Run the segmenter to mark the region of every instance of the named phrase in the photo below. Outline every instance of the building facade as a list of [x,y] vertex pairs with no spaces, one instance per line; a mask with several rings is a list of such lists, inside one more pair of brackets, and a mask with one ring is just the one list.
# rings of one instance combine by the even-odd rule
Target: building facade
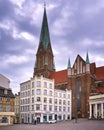
[[11,90],[12,89],[7,89],[3,87],[0,86],[0,125],[12,125],[13,124],[13,120],[15,115],[14,110],[14,96]]
[[104,119],[104,94],[100,94],[98,95],[94,95],[89,97],[89,119]]
[[14,123],[19,123],[20,119],[20,92],[17,93],[19,94],[15,94],[14,109],[15,115]]
[[[54,84],[55,90],[60,89],[62,90],[62,92],[66,90],[72,91],[72,115],[70,115],[74,118],[81,117],[89,117],[89,96],[93,93],[99,93],[98,87],[96,87],[96,82],[100,82],[104,81],[104,66],[100,67],[96,67],[96,63],[90,63],[88,52],[86,55],[86,59],[85,60],[78,54],[72,67],[71,65],[70,58],[68,61],[68,67],[66,67],[66,69],[58,71],[57,72],[55,68],[54,57],[51,45],[51,41],[48,24],[47,16],[46,12],[46,8],[44,6],[44,11],[42,25],[41,30],[39,43],[38,48],[36,55],[36,59],[34,67],[33,78],[43,76],[43,77],[51,80],[54,79]],[[30,83],[31,85],[31,80],[30,80],[25,83]],[[31,109],[29,105],[28,104],[27,109]],[[22,108],[22,110],[25,106],[25,105],[24,103]],[[30,119],[29,114],[28,115],[27,119]],[[101,89],[103,87],[104,89],[104,83],[102,87],[101,85]],[[57,110],[57,108],[55,105],[55,110]],[[55,117],[59,117],[57,114]],[[63,119],[65,118],[63,117],[62,117]],[[40,120],[42,119],[37,119]]]
[[0,74],[0,86],[1,86],[8,89],[9,87],[10,89],[10,80],[6,77],[4,75]]
[[50,120],[54,119],[59,121],[60,120],[66,120],[71,119],[71,91],[67,90],[59,90],[54,88],[54,80],[49,79],[42,76],[40,77],[35,76],[35,77],[30,79],[29,81],[25,82],[20,85],[20,122],[23,123],[34,123],[36,119],[37,124],[38,123],[48,122]]

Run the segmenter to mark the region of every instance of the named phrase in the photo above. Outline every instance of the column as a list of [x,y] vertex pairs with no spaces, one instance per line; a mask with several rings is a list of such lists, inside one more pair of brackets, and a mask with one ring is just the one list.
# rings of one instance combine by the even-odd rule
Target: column
[[41,117],[40,122],[43,123],[43,114],[41,114]]
[[8,116],[8,125],[10,125],[10,116]]
[[53,113],[52,115],[52,119],[55,119],[55,117]]
[[29,116],[30,118],[29,123],[32,123],[32,117],[30,116],[32,116],[30,112]]
[[92,104],[90,104],[89,115],[89,119],[93,118],[92,117]]
[[103,103],[101,103],[101,116],[102,120],[104,117],[103,112],[104,108],[103,107]]
[[96,119],[98,115],[97,114],[97,104],[95,104],[95,114],[94,112],[95,117]]
[[49,114],[47,114],[47,123],[49,120]]

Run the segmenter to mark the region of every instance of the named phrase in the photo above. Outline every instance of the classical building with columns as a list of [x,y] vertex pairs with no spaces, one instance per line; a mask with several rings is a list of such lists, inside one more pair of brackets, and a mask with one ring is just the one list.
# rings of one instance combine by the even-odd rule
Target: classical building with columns
[[89,119],[104,119],[104,94],[100,94],[98,95],[94,95],[89,97],[89,108],[90,106],[89,113]]
[[71,102],[71,91],[67,90],[68,89],[64,90],[55,89],[54,86],[54,80],[49,79],[42,77],[44,76],[39,77],[35,76],[35,77],[30,79],[29,81],[22,83],[21,82],[20,89],[20,123],[34,123],[36,119],[37,124],[38,123],[48,122],[49,120],[53,120],[53,119],[58,121],[62,120],[66,120],[71,119],[71,107],[72,109]]

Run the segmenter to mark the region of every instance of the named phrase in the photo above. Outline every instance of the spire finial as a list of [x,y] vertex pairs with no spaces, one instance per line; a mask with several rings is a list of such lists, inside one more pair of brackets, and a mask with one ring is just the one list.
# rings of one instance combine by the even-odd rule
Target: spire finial
[[68,63],[68,67],[66,68],[70,69],[71,67],[70,57],[69,56]]
[[44,8],[46,8],[46,1],[44,0]]
[[88,52],[87,50],[86,59],[86,64],[89,64],[90,63],[89,58]]

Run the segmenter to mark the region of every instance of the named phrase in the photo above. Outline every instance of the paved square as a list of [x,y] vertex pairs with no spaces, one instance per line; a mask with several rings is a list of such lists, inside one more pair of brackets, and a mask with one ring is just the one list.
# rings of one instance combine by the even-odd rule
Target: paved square
[[75,123],[75,120],[69,121],[58,122],[55,124],[40,124],[36,125],[24,124],[9,126],[2,126],[1,125],[0,130],[104,130],[104,120],[96,121],[98,120],[92,120],[82,119],[78,119],[78,121],[79,122]]

